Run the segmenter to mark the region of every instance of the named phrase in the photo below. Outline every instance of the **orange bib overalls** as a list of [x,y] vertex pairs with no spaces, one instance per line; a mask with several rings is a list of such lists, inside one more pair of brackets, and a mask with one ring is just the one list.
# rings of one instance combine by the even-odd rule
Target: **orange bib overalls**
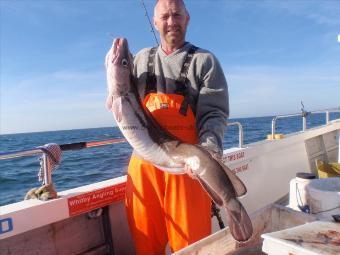
[[[166,245],[168,241],[172,252],[176,251],[194,242],[203,238],[211,233],[211,201],[209,197],[202,188],[198,181],[191,178],[187,174],[178,175],[170,174],[158,169],[148,162],[142,159],[136,155],[132,155],[128,169],[126,192],[126,201],[125,201],[127,217],[134,242],[137,254],[164,254]],[[175,94],[160,94],[149,92],[144,99],[143,105],[161,126],[180,140],[187,143],[197,143],[197,133],[195,127],[195,118],[190,106],[185,103],[185,95]],[[182,115],[183,104],[186,112]],[[152,56],[155,51],[150,53],[149,61]]]

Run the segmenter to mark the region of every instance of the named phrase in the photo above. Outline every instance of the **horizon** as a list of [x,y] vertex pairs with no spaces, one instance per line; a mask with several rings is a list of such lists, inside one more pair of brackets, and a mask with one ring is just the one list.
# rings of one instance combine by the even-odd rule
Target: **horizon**
[[[8,133],[6,133],[0,134],[0,136],[3,135],[12,135],[29,134],[38,133],[53,132],[74,131],[80,130],[97,129],[105,129],[114,128],[118,129],[120,128],[116,125],[112,125],[114,126],[93,127],[78,128],[70,129],[49,130],[40,130],[29,132]],[[229,118],[227,119],[227,123],[232,122],[239,120],[249,119],[256,118],[273,118],[282,115],[270,115],[266,116],[257,116],[241,117]],[[337,110],[333,111],[330,112],[330,121],[332,121],[333,120],[331,116],[336,114],[336,119],[337,119],[339,115],[340,118],[340,107],[337,107]],[[323,115],[326,113],[322,112],[315,112],[314,115]],[[296,115],[289,118],[297,118],[301,117],[302,119],[302,115]],[[296,114],[300,114],[298,113],[289,113],[285,114],[281,114],[283,115]],[[271,122],[268,122],[268,125],[271,126]],[[321,109],[322,111],[326,109]],[[325,116],[325,120],[326,122],[326,118]],[[308,122],[308,117],[307,120]]]
[[[39,1],[16,1],[2,0],[0,4],[0,74],[0,135],[108,127],[116,126],[112,114],[105,109],[106,81],[104,66],[104,57],[112,43],[112,37],[124,36],[128,38],[132,53],[136,54],[142,48],[154,46],[155,41],[141,4],[140,0],[120,1],[59,1],[55,0]],[[231,119],[266,117],[299,112],[302,100],[307,111],[339,107],[340,77],[340,1],[295,1],[284,2],[270,1],[193,1],[184,1],[191,17],[186,39],[198,46],[213,52],[220,61],[228,83]],[[148,0],[145,4],[151,19],[153,15],[153,1]]]
[[[4,133],[0,134],[1,135],[8,135],[25,134],[35,133],[52,132],[67,131],[80,130],[93,129],[110,128],[115,128],[119,129],[120,128],[116,125],[111,125],[113,126],[94,127],[77,128],[71,129],[67,129],[49,130],[40,130],[29,132],[10,133]],[[229,120],[243,119],[252,118],[266,118],[275,117],[273,116],[254,116],[250,117],[232,118],[228,118],[228,121],[226,122],[229,122]]]

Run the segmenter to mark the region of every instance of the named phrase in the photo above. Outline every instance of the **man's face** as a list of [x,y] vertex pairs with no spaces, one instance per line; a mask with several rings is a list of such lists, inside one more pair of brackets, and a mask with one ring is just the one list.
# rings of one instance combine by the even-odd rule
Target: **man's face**
[[184,42],[185,38],[186,31],[188,24],[189,20],[189,16],[186,11],[184,5],[180,1],[162,0],[158,2],[158,3],[155,9],[154,24],[157,30],[159,31],[162,42],[166,46],[178,48],[182,46]]

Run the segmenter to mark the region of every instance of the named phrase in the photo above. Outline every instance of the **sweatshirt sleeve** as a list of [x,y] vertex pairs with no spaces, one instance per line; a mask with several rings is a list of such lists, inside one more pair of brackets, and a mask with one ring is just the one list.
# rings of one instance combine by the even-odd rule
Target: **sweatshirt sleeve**
[[196,109],[196,122],[200,144],[208,149],[221,154],[223,149],[223,140],[226,121],[229,115],[229,103],[227,83],[222,69],[217,59],[213,54],[209,53],[204,59],[202,71],[201,82]]

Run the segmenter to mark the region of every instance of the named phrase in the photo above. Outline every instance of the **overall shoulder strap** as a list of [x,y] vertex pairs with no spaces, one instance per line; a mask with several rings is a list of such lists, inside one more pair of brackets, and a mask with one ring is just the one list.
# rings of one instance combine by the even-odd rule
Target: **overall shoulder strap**
[[156,82],[157,84],[157,82],[155,74],[155,56],[157,49],[157,47],[152,47],[154,48],[151,48],[149,53],[147,66],[147,70],[146,85],[145,90],[144,97],[148,94],[157,92]]
[[195,53],[198,49],[198,47],[191,45],[190,49],[189,49],[182,66],[179,77],[176,81],[176,89],[175,94],[179,94],[184,96],[184,99],[182,103],[180,109],[180,113],[183,115],[187,115],[188,105],[193,103],[189,93],[187,77],[188,70],[190,66],[192,60]]
[[179,82],[185,84],[187,83],[186,78],[187,80],[187,76],[188,70],[194,55],[198,48],[198,47],[195,46],[193,44],[188,51],[188,52],[183,63],[180,73],[179,78],[176,80]]

